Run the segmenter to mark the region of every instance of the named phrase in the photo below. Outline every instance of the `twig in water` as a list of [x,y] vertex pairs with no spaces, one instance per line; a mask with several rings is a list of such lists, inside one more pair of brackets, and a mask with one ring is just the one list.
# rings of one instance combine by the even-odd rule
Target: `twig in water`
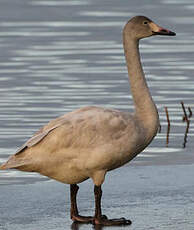
[[188,107],[189,115],[188,116],[189,118],[192,117],[193,114],[191,109],[192,108]]
[[183,119],[181,120],[186,121],[188,120],[188,119],[186,111],[184,104],[184,102],[182,100],[181,103],[184,115],[183,113]]
[[168,147],[169,141],[170,125],[170,121],[167,107],[165,107],[166,116],[168,124],[167,128],[166,141],[166,147]]
[[183,117],[184,119],[182,120],[186,121],[187,125],[185,132],[183,146],[184,149],[186,146],[187,141],[187,137],[189,130],[190,120],[188,118],[185,108],[184,104],[181,100],[181,103],[184,115]]
[[159,124],[158,129],[158,133],[161,133],[161,128],[162,130],[161,124]]

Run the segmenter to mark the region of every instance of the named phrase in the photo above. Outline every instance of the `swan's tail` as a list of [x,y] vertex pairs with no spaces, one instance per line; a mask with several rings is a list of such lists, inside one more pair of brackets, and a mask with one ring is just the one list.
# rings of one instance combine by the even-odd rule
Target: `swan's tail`
[[6,170],[7,168],[6,167],[6,163],[5,163],[1,165],[0,166],[0,170]]
[[18,155],[14,155],[10,157],[7,162],[3,163],[0,167],[0,170],[15,169],[17,169],[18,167],[18,169],[23,166],[26,165],[27,162],[25,162],[27,161],[19,157],[16,156]]

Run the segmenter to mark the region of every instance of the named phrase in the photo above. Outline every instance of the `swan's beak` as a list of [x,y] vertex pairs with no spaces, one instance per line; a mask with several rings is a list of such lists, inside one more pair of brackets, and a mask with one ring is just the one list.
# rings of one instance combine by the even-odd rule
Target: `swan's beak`
[[153,35],[163,35],[170,36],[174,36],[177,34],[169,30],[159,26],[156,24],[152,22],[150,22],[149,25],[152,31]]

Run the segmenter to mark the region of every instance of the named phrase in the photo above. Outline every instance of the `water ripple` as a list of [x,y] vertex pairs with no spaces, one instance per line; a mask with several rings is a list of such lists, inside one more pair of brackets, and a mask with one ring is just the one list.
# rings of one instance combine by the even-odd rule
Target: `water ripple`
[[[128,5],[127,1],[113,1],[111,4],[86,0],[56,1],[32,0],[25,3],[23,14],[19,13],[17,4],[12,2],[12,7],[17,14],[10,13],[10,9],[6,9],[0,24],[0,45],[1,49],[0,64],[0,105],[1,109],[0,118],[1,131],[0,136],[0,162],[4,161],[10,153],[15,152],[16,146],[19,146],[38,129],[52,119],[79,107],[89,105],[96,105],[125,110],[133,110],[132,96],[129,92],[129,87],[122,42],[121,31],[126,20],[137,12],[149,14],[151,8],[157,17],[175,27],[178,32],[176,38],[159,37],[155,36],[152,40],[146,39],[140,43],[144,69],[149,86],[160,113],[160,120],[162,127],[162,133],[158,135],[152,144],[143,154],[141,158],[149,162],[154,158],[159,159],[164,153],[164,156],[180,152],[185,130],[185,125],[182,121],[182,109],[179,102],[184,100],[186,108],[190,106],[194,110],[193,98],[194,94],[193,61],[194,46],[193,35],[191,31],[183,32],[190,25],[191,29],[194,22],[192,18],[193,4],[192,0],[181,2],[173,0],[168,1],[164,0],[147,4],[142,11],[136,3]],[[164,109],[166,105],[169,110],[169,115],[172,122],[172,127],[170,147],[165,149],[166,128],[167,124]],[[0,177],[9,177],[17,175],[25,175],[4,172]],[[193,137],[193,117],[191,120],[189,137]],[[193,142],[190,140],[186,151],[192,152]]]

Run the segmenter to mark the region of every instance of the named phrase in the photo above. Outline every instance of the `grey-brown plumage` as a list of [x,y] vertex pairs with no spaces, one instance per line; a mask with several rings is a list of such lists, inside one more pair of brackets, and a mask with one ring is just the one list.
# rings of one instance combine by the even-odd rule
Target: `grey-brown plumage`
[[[131,90],[133,97],[135,110],[133,114],[127,113],[121,111],[92,106],[83,108],[76,110],[49,122],[47,125],[42,128],[31,138],[4,164],[0,168],[3,169],[15,168],[23,171],[36,172],[54,179],[61,182],[71,184],[72,204],[73,202],[71,219],[79,221],[87,222],[85,218],[80,218],[76,206],[76,199],[77,189],[74,185],[83,181],[89,178],[93,180],[95,187],[96,202],[99,204],[100,195],[101,191],[100,187],[104,181],[107,172],[123,165],[131,160],[145,148],[152,140],[157,132],[159,122],[158,113],[155,105],[149,92],[141,65],[138,45],[141,38],[147,37],[158,34],[169,35],[176,35],[172,32],[160,27],[149,19],[143,16],[136,16],[129,21],[125,26],[123,32],[123,39],[124,49],[128,71]],[[93,219],[94,223],[106,225],[117,224],[130,224],[126,220],[112,221],[102,217],[100,206],[96,205],[96,213]]]

